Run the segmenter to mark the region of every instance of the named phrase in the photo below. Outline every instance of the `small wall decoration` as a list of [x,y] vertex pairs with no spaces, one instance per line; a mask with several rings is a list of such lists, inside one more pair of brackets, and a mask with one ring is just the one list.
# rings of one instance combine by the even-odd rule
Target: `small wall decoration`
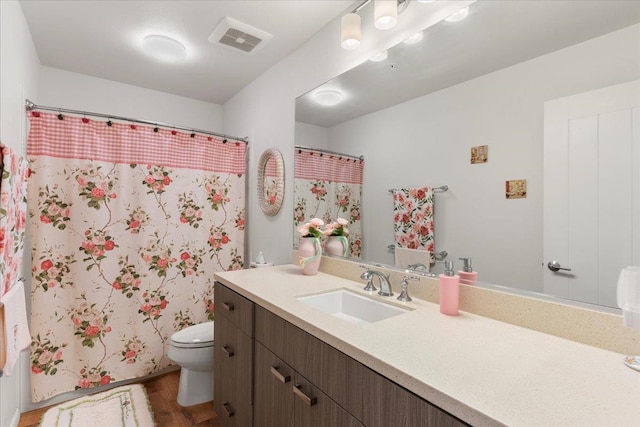
[[486,163],[488,160],[488,145],[483,145],[481,146],[476,146],[471,148],[471,164]]
[[526,198],[527,193],[526,184],[526,179],[521,179],[519,180],[514,180],[506,181],[506,198],[509,199]]

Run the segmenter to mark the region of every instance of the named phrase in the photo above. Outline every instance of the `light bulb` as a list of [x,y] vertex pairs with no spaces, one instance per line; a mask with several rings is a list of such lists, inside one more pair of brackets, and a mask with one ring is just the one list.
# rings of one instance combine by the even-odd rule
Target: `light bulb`
[[352,50],[357,48],[360,46],[361,34],[361,17],[356,13],[350,13],[343,16],[341,22],[341,45],[343,49]]
[[374,24],[377,29],[384,30],[389,29],[395,26],[397,22],[397,0],[374,0]]

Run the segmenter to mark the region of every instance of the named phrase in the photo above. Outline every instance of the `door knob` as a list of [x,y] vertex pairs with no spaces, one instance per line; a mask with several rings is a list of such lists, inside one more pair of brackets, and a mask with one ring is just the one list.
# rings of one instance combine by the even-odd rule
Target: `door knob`
[[549,262],[547,265],[550,271],[556,272],[560,270],[567,271],[572,271],[570,270],[572,269],[568,268],[561,267],[560,263],[554,260],[554,261]]

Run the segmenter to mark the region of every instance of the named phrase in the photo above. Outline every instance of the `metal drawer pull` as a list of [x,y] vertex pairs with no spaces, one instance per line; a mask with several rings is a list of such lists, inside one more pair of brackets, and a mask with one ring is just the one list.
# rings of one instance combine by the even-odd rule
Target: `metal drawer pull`
[[279,366],[271,366],[271,372],[280,382],[285,383],[289,382],[290,380],[290,376],[281,374],[278,370]]
[[305,394],[301,389],[302,385],[300,384],[295,384],[293,387],[293,391],[295,395],[296,395],[308,406],[314,406],[317,402],[317,398],[315,397],[310,397]]
[[234,311],[235,307],[233,303],[227,302],[223,302],[223,306],[226,310],[230,312],[230,311]]
[[224,345],[222,348],[222,350],[227,356],[228,357],[233,357],[234,355],[234,351],[228,345]]
[[233,417],[235,413],[229,402],[223,402],[223,407],[228,417]]

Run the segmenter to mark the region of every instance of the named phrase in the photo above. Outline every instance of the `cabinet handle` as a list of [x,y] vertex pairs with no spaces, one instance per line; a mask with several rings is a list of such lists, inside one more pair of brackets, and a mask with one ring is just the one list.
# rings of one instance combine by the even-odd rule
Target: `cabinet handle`
[[222,348],[222,351],[227,355],[225,356],[229,357],[229,358],[234,356],[234,352],[232,348],[231,349],[228,345],[224,345]]
[[224,402],[223,405],[223,407],[228,417],[233,417],[235,413],[229,402]]
[[223,302],[223,306],[228,312],[234,311],[235,307],[233,303],[227,302]]
[[301,389],[302,385],[296,383],[293,387],[293,391],[295,395],[299,397],[307,406],[314,406],[317,402],[317,398],[315,397],[310,397],[305,394]]
[[285,383],[289,382],[290,380],[290,376],[288,375],[285,376],[278,371],[279,367],[277,366],[271,366],[271,372],[280,382]]

